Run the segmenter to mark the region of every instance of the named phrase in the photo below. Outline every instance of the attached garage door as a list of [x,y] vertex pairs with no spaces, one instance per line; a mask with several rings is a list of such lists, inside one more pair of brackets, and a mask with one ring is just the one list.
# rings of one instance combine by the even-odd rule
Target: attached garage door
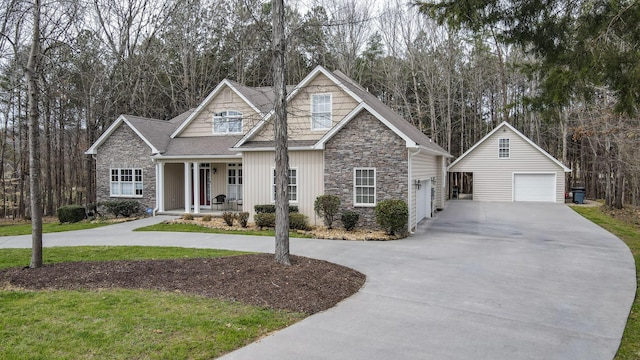
[[555,174],[514,174],[514,201],[527,201],[550,202],[555,202]]
[[420,189],[417,190],[416,195],[416,216],[417,222],[419,222],[426,217],[430,217],[431,211],[431,184],[430,180],[423,180],[420,184]]

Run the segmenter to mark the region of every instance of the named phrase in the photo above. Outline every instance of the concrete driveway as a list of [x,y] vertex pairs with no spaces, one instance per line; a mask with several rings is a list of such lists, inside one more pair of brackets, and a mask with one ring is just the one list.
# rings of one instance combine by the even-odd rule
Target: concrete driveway
[[[422,226],[419,232],[407,239],[389,242],[357,242],[299,239],[291,239],[291,253],[332,261],[354,268],[367,274],[367,282],[359,292],[332,309],[315,315],[246,347],[226,355],[223,359],[578,359],[612,359],[618,347],[635,292],[635,265],[629,250],[620,240],[584,219],[565,206],[556,204],[486,203],[466,201],[451,201],[446,210]],[[204,234],[133,233],[129,230],[139,224],[131,223],[99,229],[45,235],[45,246],[92,244],[168,245],[221,248],[273,252],[273,238]],[[0,247],[29,247],[29,237],[0,238]],[[144,219],[149,224],[160,219]]]

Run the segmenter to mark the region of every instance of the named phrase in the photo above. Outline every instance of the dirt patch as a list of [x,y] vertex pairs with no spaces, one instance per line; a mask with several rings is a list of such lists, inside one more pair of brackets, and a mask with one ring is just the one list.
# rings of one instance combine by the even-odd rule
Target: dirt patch
[[114,288],[147,289],[182,292],[254,305],[311,314],[330,308],[359,290],[365,282],[365,276],[355,270],[325,261],[291,255],[292,266],[277,264],[270,253],[216,258],[91,262],[76,262],[52,264],[36,269],[13,268],[0,271],[0,284],[7,288],[31,289],[35,290],[50,289],[97,289]]

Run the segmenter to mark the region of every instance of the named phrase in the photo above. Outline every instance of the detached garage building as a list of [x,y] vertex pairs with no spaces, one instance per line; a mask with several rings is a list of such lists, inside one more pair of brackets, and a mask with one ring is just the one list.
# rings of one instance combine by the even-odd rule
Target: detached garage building
[[508,123],[503,122],[462,155],[447,168],[450,173],[457,172],[471,174],[473,194],[473,199],[479,201],[530,201],[563,203],[565,191],[565,173],[572,171]]

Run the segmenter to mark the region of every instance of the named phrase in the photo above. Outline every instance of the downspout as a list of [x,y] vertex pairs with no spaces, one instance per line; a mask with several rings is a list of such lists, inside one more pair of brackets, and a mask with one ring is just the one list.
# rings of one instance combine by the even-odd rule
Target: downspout
[[[412,176],[413,174],[412,169],[413,157],[421,152],[421,148],[418,147],[416,151],[412,153],[410,150],[408,153],[408,163],[409,161],[408,170],[408,199],[409,221],[411,221],[412,215],[412,193],[413,185]],[[408,230],[411,235],[415,233],[412,229],[411,224],[408,225]],[[415,228],[417,229],[417,222],[416,220]]]

